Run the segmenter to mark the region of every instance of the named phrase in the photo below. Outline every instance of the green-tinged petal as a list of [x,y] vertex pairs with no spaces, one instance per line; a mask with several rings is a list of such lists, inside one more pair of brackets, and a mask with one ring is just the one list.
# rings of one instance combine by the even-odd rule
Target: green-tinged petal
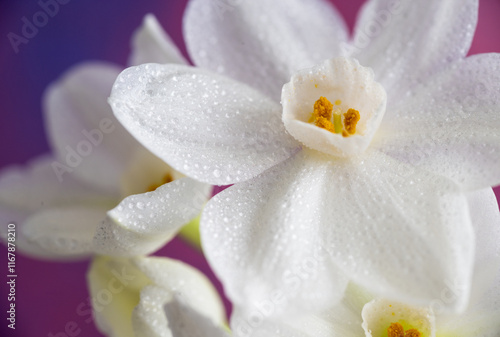
[[133,331],[131,318],[133,310],[139,302],[141,289],[152,282],[129,260],[99,256],[94,259],[87,276],[91,299],[97,326],[99,330],[110,337],[135,337]]
[[181,229],[179,233],[179,236],[194,247],[200,250],[202,249],[201,246],[201,241],[199,229],[199,225],[201,214],[199,216],[191,221],[183,227]]
[[148,258],[139,258],[135,259],[134,263],[153,283],[167,290],[172,294],[179,298],[186,304],[197,310],[201,314],[206,317],[218,326],[225,322],[225,311],[221,300],[215,288],[204,274],[192,267],[180,261],[164,258],[150,257]]
[[179,261],[159,257],[127,259],[99,256],[94,259],[88,274],[88,280],[96,322],[100,331],[111,337],[132,337],[137,336],[146,337],[161,337],[170,336],[169,321],[163,309],[165,304],[175,298],[195,311],[211,324],[218,327],[223,325],[225,317],[223,305],[215,289],[207,278],[200,272],[194,268]]

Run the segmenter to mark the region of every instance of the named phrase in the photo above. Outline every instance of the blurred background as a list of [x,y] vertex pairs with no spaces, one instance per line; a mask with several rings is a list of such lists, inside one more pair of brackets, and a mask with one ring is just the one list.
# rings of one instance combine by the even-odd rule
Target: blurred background
[[[60,5],[59,12],[49,20],[27,44],[20,44],[18,54],[13,49],[7,36],[11,32],[21,35],[22,17],[30,18],[41,9],[36,0],[0,0],[0,96],[1,100],[0,145],[0,169],[13,164],[23,164],[34,157],[49,151],[45,134],[41,98],[46,87],[70,67],[80,62],[90,60],[102,60],[125,66],[130,49],[129,43],[132,32],[140,25],[145,13],[153,13],[183,52],[187,56],[182,36],[182,17],[187,0],[106,0],[69,1],[64,5]],[[31,337],[59,336],[68,321],[74,321],[81,330],[78,336],[95,337],[100,336],[92,322],[88,323],[76,311],[77,306],[88,301],[85,277],[89,262],[67,263],[41,262],[17,255],[16,331],[8,330],[6,321],[7,293],[6,276],[6,253],[3,247],[0,259],[5,265],[0,268],[0,336]],[[500,52],[500,0],[480,0],[479,24],[470,54]],[[180,240],[176,240],[156,254],[183,260],[199,268],[215,280],[203,256]],[[358,10],[364,0],[332,0],[346,20],[351,30]],[[496,188],[497,198],[500,194],[500,188]]]

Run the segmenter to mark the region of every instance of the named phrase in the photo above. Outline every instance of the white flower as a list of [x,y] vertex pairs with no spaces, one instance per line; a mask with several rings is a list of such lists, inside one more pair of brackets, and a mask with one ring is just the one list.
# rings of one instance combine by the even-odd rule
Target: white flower
[[[323,1],[243,1],[222,13],[211,1],[193,0],[188,5],[185,23],[187,45],[195,64],[219,73],[184,66],[147,64],[125,70],[116,81],[110,100],[116,117],[142,144],[181,173],[210,184],[236,184],[210,200],[202,218],[202,238],[206,255],[224,284],[227,294],[237,304],[263,305],[284,287],[295,291],[286,293],[291,308],[321,309],[339,300],[350,279],[374,292],[421,306],[439,295],[446,279],[453,279],[468,290],[473,268],[474,237],[465,192],[500,184],[500,55],[492,54],[466,57],[477,21],[477,0],[441,1],[405,1],[371,0],[363,7],[352,43],[347,43],[346,30],[336,11]],[[356,125],[342,120],[349,109],[358,110],[360,129],[347,139],[317,126],[312,114],[315,103],[324,96],[332,102],[341,100],[338,126],[347,129]],[[447,306],[458,310],[465,306],[469,294],[465,291]]]
[[[196,217],[209,196],[208,186],[184,177],[141,146],[116,120],[107,102],[112,85],[121,69],[114,65],[94,62],[80,65],[72,69],[48,89],[44,98],[46,124],[53,155],[35,160],[26,167],[10,167],[3,172],[0,179],[0,216],[4,224],[13,221],[18,224],[17,246],[25,253],[39,258],[68,259],[85,257],[97,251],[105,254],[130,255],[147,254],[159,248],[178,231],[180,227]],[[153,16],[146,16],[143,25],[134,36],[131,62],[135,64],[146,61],[167,62],[185,62]],[[171,181],[155,190],[158,186]]]
[[217,292],[208,279],[200,272],[194,268],[179,261],[166,258],[152,257],[141,257],[132,259],[114,258],[100,256],[93,259],[88,275],[88,282],[95,321],[100,331],[110,337],[118,337],[139,336],[144,337],[189,336],[196,336],[192,332],[196,330],[208,332],[212,329],[219,332],[221,337],[225,335],[222,329],[225,319],[225,311]]
[[496,337],[500,335],[500,216],[497,204],[492,192],[487,190],[473,193],[469,195],[470,206],[476,208],[473,217],[477,245],[475,251],[474,276],[472,282],[472,293],[466,310],[452,314],[446,313],[445,306],[464,290],[449,280],[438,296],[426,306],[420,307],[373,295],[354,284],[350,284],[341,303],[334,305],[322,312],[315,314],[306,313],[296,317],[286,318],[282,322],[265,318],[253,324],[239,309],[234,313],[231,323],[234,335],[240,337],[244,336],[261,337],[267,336],[280,337],[310,336],[315,337],[446,337]]

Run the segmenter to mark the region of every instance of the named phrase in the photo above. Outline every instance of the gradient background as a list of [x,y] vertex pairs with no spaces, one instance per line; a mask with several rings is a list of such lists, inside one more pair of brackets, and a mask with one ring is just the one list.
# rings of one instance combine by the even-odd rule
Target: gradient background
[[[70,67],[82,61],[91,60],[103,60],[125,65],[130,50],[129,40],[132,33],[140,24],[145,13],[154,13],[165,29],[185,54],[185,48],[182,38],[182,16],[187,0],[106,0],[71,1],[60,7],[59,13],[48,22],[28,44],[20,45],[19,54],[15,54],[6,35],[11,32],[21,35],[22,16],[30,18],[40,9],[36,1],[0,0],[0,88],[1,106],[0,141],[0,169],[11,164],[22,164],[32,158],[49,150],[44,132],[43,117],[40,103],[44,88]],[[8,330],[6,318],[7,303],[6,270],[6,252],[2,247],[0,261],[0,336],[43,337],[63,331],[67,322],[74,321],[82,331],[79,335],[88,337],[101,336],[92,324],[85,323],[85,318],[76,314],[76,307],[88,298],[85,281],[85,275],[89,262],[65,263],[42,262],[17,255],[16,322],[16,331]],[[480,0],[479,23],[471,53],[500,52],[500,0]],[[201,269],[214,280],[215,279],[203,257],[180,240],[176,240],[160,251],[158,255],[163,255],[183,260]],[[352,30],[357,11],[364,0],[333,0]],[[497,198],[500,194],[500,188],[496,188]]]

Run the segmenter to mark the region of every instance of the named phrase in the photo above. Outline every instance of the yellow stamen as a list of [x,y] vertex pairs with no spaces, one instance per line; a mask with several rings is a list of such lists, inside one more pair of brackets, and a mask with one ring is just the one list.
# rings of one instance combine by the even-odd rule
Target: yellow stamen
[[387,332],[388,337],[405,337],[404,330],[403,326],[399,323],[393,323],[388,327]]
[[421,337],[421,333],[416,329],[410,329],[405,332],[405,337]]
[[315,102],[314,107],[314,116],[315,114],[317,120],[319,118],[317,117],[322,117],[328,119],[326,120],[331,120],[332,113],[333,107],[332,103],[327,99],[325,97],[321,97]]
[[399,323],[393,323],[388,327],[387,332],[388,337],[421,337],[421,333],[416,329],[410,329],[405,331],[403,326]]
[[[344,115],[344,121],[342,125],[342,116],[340,108],[333,109],[333,104],[325,97],[321,96],[314,104],[314,110],[307,123],[315,123],[316,126],[337,134],[342,134],[344,138],[356,133],[356,125],[360,119],[360,115],[358,111],[354,109],[349,109]],[[341,100],[336,100],[334,105],[341,105]]]
[[354,109],[349,109],[344,115],[344,123],[345,129],[349,135],[355,134],[356,132],[356,126],[358,122],[360,119],[360,115],[358,111]]
[[318,117],[315,124],[319,127],[327,130],[334,133],[335,131],[334,125],[327,119],[323,117]]
[[310,123],[315,122],[315,125],[328,131],[335,133],[336,131],[337,125],[335,121],[335,117],[338,112],[336,110],[334,117],[334,123],[331,122],[332,119],[333,105],[329,100],[324,97],[320,97],[314,104],[314,110],[308,122]]
[[146,192],[150,192],[154,191],[159,187],[165,184],[173,181],[173,179],[169,172],[167,173],[162,179],[161,183],[157,184],[151,184],[146,191]]

